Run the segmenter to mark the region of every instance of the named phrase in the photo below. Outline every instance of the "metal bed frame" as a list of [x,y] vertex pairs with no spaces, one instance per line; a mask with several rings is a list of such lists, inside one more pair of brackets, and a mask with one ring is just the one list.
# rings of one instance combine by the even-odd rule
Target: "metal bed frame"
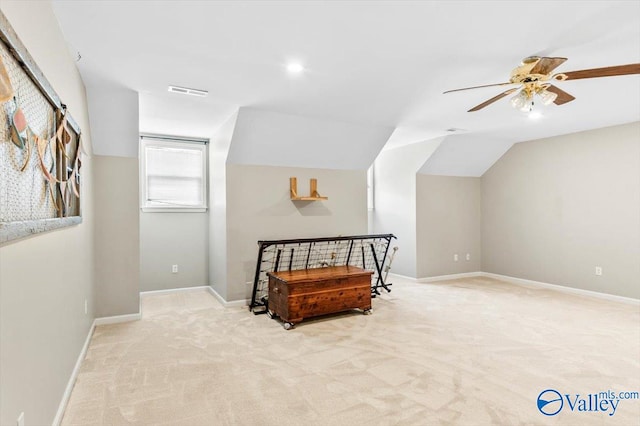
[[372,298],[380,294],[381,288],[390,293],[392,283],[385,282],[386,274],[383,273],[387,261],[387,273],[390,265],[388,253],[391,240],[397,238],[392,234],[378,234],[374,235],[344,236],[332,237],[258,241],[258,255],[251,299],[249,310],[257,314],[268,313],[268,272],[288,271],[333,266],[351,265],[374,271],[371,286]]

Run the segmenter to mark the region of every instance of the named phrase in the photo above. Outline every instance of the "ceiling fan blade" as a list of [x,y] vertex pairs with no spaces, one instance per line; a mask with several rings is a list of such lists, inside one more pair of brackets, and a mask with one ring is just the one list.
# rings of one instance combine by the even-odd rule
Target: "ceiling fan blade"
[[486,85],[476,86],[464,88],[449,90],[442,93],[445,94],[460,91],[468,90],[472,89],[488,87],[501,86],[513,84],[515,84],[510,82],[506,82],[504,83],[492,84]]
[[467,112],[472,112],[477,111],[501,99],[518,90],[518,88],[512,88],[495,96],[492,98],[474,107]]
[[567,58],[557,57],[541,57],[538,61],[533,67],[530,72],[532,74],[541,74],[545,75],[550,73],[557,67],[563,63],[567,60]]
[[559,88],[553,85],[550,85],[546,90],[550,92],[555,93],[557,96],[554,102],[557,105],[562,105],[569,102],[574,101],[575,97]]
[[622,65],[599,68],[582,70],[561,73],[567,75],[567,80],[571,80],[589,78],[604,77],[635,74],[640,74],[640,63],[636,63],[634,64]]

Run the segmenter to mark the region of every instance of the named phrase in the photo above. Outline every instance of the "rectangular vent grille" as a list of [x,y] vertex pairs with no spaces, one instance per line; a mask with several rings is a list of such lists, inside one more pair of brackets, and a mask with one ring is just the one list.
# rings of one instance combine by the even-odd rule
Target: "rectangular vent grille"
[[187,88],[176,86],[169,86],[168,89],[169,92],[178,93],[182,94],[195,96],[204,97],[208,95],[208,92],[204,90],[195,89]]

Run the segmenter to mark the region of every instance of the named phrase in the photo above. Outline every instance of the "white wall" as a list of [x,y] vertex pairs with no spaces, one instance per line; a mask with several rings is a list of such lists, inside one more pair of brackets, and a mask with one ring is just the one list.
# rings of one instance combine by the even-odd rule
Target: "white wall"
[[96,174],[94,185],[96,207],[95,250],[97,261],[95,271],[96,293],[96,315],[100,317],[139,313],[140,261],[140,227],[138,209],[138,186],[139,102],[138,93],[103,81],[102,85],[87,86],[87,94],[95,156]]
[[94,143],[94,159],[96,167],[94,186],[96,210],[95,239],[95,252],[96,256],[95,279],[96,289],[95,296],[97,317],[139,313],[140,269],[140,223],[138,210],[139,178],[138,154],[139,150],[139,98],[137,92],[105,82],[95,83],[87,88],[87,94],[92,136]]
[[[174,213],[146,213],[140,212],[140,291],[148,291],[208,285],[209,239],[209,213],[192,213],[188,212]],[[178,273],[172,273],[171,265],[178,265]]]
[[95,253],[97,261],[95,269],[96,299],[96,316],[101,317],[139,313],[140,271],[139,171],[138,156],[139,135],[138,98],[137,92],[107,85],[88,88],[89,110],[96,150],[94,158],[96,169],[94,185],[96,210],[95,239]]
[[209,285],[223,298],[228,300],[227,293],[227,191],[226,162],[238,114],[235,112],[210,139],[209,150],[209,277]]
[[[417,208],[417,277],[421,278],[470,272],[481,271],[481,230],[482,226],[481,207],[481,179],[472,177],[431,176],[418,173],[416,190]],[[458,254],[458,261],[454,261],[454,254]],[[468,253],[471,260],[465,259]]]
[[[257,241],[261,240],[367,234],[366,170],[337,170],[260,166],[236,165],[227,164],[227,171],[227,286],[226,300],[249,299],[254,276],[258,252]],[[289,177],[297,177],[299,193],[307,193],[309,178],[318,178],[318,193],[328,197],[328,201],[294,202],[289,199]]]
[[[515,144],[482,178],[482,206],[483,226],[482,233],[483,271],[628,297],[640,298],[640,122],[630,124]],[[595,265],[603,268],[603,276],[594,275]]]
[[375,203],[373,233],[393,233],[398,239],[396,244],[399,248],[392,267],[394,273],[412,277],[417,277],[416,260],[416,173],[441,142],[443,138],[407,145],[382,151],[376,159],[375,164]]
[[87,86],[87,94],[95,154],[107,156],[138,157],[138,137],[132,140],[131,135],[139,135],[139,106],[138,93],[129,89],[104,83],[104,86]]
[[[82,166],[82,202],[83,224],[12,242],[0,248],[0,425],[15,425],[20,412],[25,412],[26,425],[42,425],[51,424],[70,376],[94,317],[93,260],[94,245],[93,158],[84,156]],[[91,154],[92,146],[84,85],[70,55],[49,2],[12,2],[2,0],[0,7],[38,65],[82,129],[85,149]],[[85,299],[88,303],[88,314],[84,312]]]
[[227,161],[232,164],[264,165],[335,169],[359,169],[364,170],[369,167],[392,133],[394,128],[379,126],[367,126],[260,110],[252,108],[240,108],[232,142]]

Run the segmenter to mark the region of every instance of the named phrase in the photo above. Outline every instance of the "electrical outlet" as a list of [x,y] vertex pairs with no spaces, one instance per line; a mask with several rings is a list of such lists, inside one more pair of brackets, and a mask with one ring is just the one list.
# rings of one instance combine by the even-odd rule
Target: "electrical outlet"
[[466,260],[469,261],[471,260],[471,257],[469,253],[467,253],[466,256]]
[[178,265],[172,265],[172,273],[178,273]]
[[24,418],[24,412],[21,412],[21,413],[17,419],[17,426],[23,426],[25,425]]
[[602,267],[598,266],[596,266],[595,269],[595,275],[600,276],[602,276]]
[[459,259],[459,258],[458,254],[454,254],[453,259],[456,263]]
[[85,316],[88,312],[88,303],[87,299],[85,299],[84,304],[84,310]]

